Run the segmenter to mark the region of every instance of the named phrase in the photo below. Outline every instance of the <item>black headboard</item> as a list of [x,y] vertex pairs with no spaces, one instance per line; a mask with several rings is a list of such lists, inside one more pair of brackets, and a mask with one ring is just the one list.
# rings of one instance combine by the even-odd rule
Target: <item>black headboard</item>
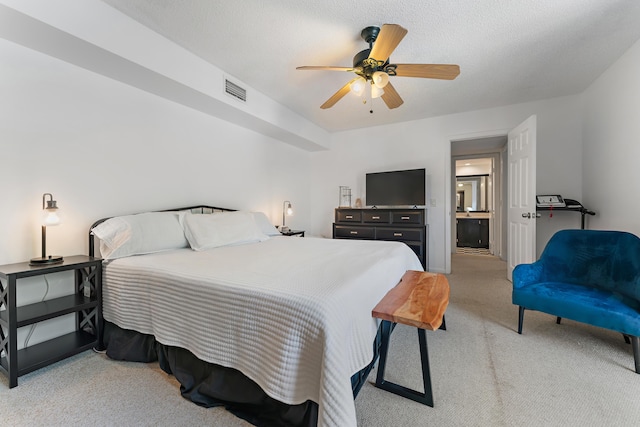
[[[156,212],[186,211],[197,214],[209,214],[217,212],[222,212],[237,211],[234,209],[216,207],[205,205],[199,205],[197,206],[186,207],[167,209],[161,210]],[[89,232],[89,256],[95,256],[95,239],[93,234],[91,230],[98,225],[113,217],[107,217],[98,220],[93,223],[90,227]]]

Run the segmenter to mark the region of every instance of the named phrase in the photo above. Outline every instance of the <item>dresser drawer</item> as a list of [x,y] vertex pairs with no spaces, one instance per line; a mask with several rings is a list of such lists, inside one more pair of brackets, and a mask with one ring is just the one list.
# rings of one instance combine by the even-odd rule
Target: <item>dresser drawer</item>
[[366,227],[346,226],[334,225],[334,238],[348,238],[367,239],[371,239],[375,238],[375,227]]
[[412,224],[421,225],[425,223],[423,215],[423,211],[419,210],[409,210],[405,211],[393,211],[391,214],[391,224]]
[[422,241],[424,233],[422,228],[384,228],[378,227],[376,235],[377,239],[388,240],[411,241]]
[[362,220],[362,210],[350,210],[340,209],[335,211],[335,222],[356,222],[360,223]]
[[362,216],[363,222],[368,223],[381,223],[388,224],[390,220],[390,212],[388,211],[368,210],[370,211],[363,211]]

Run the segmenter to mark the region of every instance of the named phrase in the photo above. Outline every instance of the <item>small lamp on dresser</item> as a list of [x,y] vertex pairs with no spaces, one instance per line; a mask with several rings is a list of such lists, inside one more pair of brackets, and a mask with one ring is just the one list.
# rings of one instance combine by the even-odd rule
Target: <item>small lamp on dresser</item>
[[30,259],[30,265],[46,265],[62,263],[63,261],[63,257],[58,255],[46,255],[46,230],[47,226],[55,226],[61,223],[58,211],[57,201],[53,200],[53,196],[49,192],[42,195],[42,207],[43,211],[42,230],[41,257]]

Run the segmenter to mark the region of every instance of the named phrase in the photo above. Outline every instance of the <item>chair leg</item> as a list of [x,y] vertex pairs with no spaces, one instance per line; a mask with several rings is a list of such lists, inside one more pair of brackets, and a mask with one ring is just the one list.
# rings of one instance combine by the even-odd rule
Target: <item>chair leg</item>
[[556,320],[557,325],[558,324],[561,324],[561,320],[562,318],[558,316]]
[[519,306],[519,317],[518,330],[518,334],[522,334],[523,321],[524,317],[524,313],[525,309],[523,306]]
[[635,372],[640,375],[640,338],[637,336],[631,336],[631,339],[634,357],[635,367]]
[[629,336],[626,334],[622,334],[626,344],[630,344],[631,342]]

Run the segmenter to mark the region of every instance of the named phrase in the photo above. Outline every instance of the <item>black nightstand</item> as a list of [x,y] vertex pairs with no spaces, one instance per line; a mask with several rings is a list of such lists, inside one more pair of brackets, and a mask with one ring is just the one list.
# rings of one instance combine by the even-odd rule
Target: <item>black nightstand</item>
[[[9,379],[9,388],[18,386],[18,377],[76,354],[94,347],[102,348],[102,311],[101,296],[102,274],[102,259],[80,255],[66,257],[61,264],[38,266],[31,266],[28,262],[4,265],[0,266],[0,307],[4,306],[5,310],[0,311],[0,324],[7,335],[2,334],[0,342],[4,355],[0,360],[0,369]],[[74,294],[22,306],[16,306],[17,279],[38,276],[70,270],[74,271],[75,290]],[[17,329],[25,326],[71,313],[76,313],[76,331],[17,351]]]
[[291,229],[286,232],[282,232],[280,233],[284,236],[296,236],[304,237],[305,235],[305,231],[303,230],[291,230]]

